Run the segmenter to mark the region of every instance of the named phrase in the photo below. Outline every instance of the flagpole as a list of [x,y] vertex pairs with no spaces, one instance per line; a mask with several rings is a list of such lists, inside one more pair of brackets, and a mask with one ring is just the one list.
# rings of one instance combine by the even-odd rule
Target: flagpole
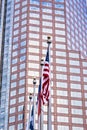
[[35,130],[35,92],[36,82],[36,78],[34,78],[33,81],[34,88],[33,93],[34,93],[33,100],[34,112],[34,127],[33,125],[34,129]]
[[30,123],[31,113],[31,106],[32,94],[30,92],[29,99],[30,99],[29,106],[29,115],[28,120],[26,126],[26,130],[30,130],[29,125],[30,127]]
[[[30,122],[31,117],[31,106],[32,94],[30,92],[29,99],[30,99],[29,110],[30,111],[29,114],[29,122]],[[29,125],[31,124],[29,123]],[[29,126],[27,127],[29,128]]]
[[[50,125],[52,125],[51,118],[51,90],[50,79],[49,82],[49,94],[48,107],[48,130],[52,130],[52,126]],[[50,49],[51,39],[48,35],[47,40],[47,41],[49,52],[49,65],[50,63]],[[48,74],[51,75],[51,74],[52,73]]]
[[[41,101],[41,105],[40,109],[41,109],[40,122],[40,130],[43,130],[43,112],[42,99]],[[43,69],[44,61],[45,60],[41,59],[41,64],[40,62],[41,68],[41,87],[42,89],[43,78],[42,73],[43,75]]]

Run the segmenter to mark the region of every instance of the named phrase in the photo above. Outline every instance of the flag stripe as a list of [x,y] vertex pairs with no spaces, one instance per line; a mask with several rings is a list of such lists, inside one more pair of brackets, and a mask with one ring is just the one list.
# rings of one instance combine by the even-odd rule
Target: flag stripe
[[43,104],[44,104],[48,101],[49,97],[49,83],[50,79],[50,75],[49,71],[50,73],[49,60],[49,49],[48,47],[46,57],[43,70],[43,75],[42,73],[43,77],[42,90],[42,92],[41,90]]

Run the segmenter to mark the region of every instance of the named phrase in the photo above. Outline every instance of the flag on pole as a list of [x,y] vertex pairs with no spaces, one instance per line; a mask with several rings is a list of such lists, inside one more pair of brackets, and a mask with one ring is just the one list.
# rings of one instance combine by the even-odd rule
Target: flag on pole
[[48,45],[47,52],[45,62],[43,68],[43,72],[42,76],[43,76],[42,88],[41,92],[43,104],[46,104],[44,103],[48,102],[49,98],[49,86],[50,76],[50,72],[49,59],[49,47]]
[[29,130],[34,130],[34,106],[32,106],[31,116],[30,119],[30,123]]
[[38,109],[38,118],[40,116],[41,112],[41,77],[40,80],[38,91],[37,101]]

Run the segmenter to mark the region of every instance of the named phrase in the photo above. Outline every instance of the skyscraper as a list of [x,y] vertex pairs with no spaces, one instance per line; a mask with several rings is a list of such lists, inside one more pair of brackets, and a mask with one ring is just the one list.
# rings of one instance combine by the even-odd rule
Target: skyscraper
[[[24,130],[26,126],[26,123],[28,119],[29,109],[29,94],[33,92],[33,78],[36,77],[37,84],[35,90],[37,97],[38,88],[39,84],[40,70],[40,61],[42,57],[44,58],[46,53],[47,45],[47,36],[51,36],[52,43],[51,46],[51,101],[52,123],[52,130],[87,130],[87,11],[86,0],[25,0],[1,0],[1,10],[0,35],[1,33],[0,40],[0,44],[2,51],[1,61],[2,65],[2,73],[1,94],[0,117],[0,130]],[[47,106],[44,107],[43,126],[44,130],[47,129]],[[38,130],[37,113],[36,115],[36,125],[35,123],[36,130]]]

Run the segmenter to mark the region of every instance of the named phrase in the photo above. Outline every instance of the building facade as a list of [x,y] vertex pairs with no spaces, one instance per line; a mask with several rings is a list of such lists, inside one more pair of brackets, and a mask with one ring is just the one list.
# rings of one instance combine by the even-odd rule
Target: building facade
[[[87,11],[86,0],[41,0],[2,0],[1,9],[1,40],[0,38],[2,49],[2,76],[1,93],[0,116],[0,130],[26,130],[26,125],[29,115],[29,94],[33,92],[33,78],[36,77],[37,84],[35,90],[36,98],[37,96],[39,83],[40,73],[40,61],[42,57],[44,58],[46,54],[47,46],[47,36],[51,36],[52,43],[51,46],[51,108],[52,126],[52,130],[87,130]],[[44,106],[43,126],[43,130],[47,130],[47,106]],[[38,130],[38,120],[36,112],[36,117],[35,130]]]

